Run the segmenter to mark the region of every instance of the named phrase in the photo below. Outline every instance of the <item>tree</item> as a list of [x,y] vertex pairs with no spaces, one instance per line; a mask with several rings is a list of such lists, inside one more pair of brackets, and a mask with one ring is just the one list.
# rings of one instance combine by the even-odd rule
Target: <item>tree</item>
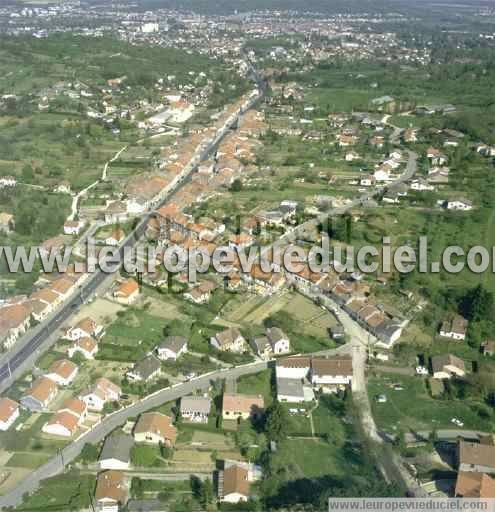
[[200,501],[203,506],[206,507],[213,501],[213,485],[210,479],[208,478],[202,483],[200,491]]
[[286,411],[278,401],[276,401],[267,409],[266,430],[267,436],[269,440],[279,442],[283,440],[287,437],[288,427],[288,419]]
[[460,308],[464,315],[471,321],[480,321],[484,319],[491,319],[494,307],[494,301],[493,294],[487,290],[481,284],[469,290],[465,296],[461,299]]
[[242,182],[239,178],[236,178],[233,182],[230,188],[231,191],[234,192],[239,192],[241,191],[243,187]]
[[34,171],[31,165],[27,164],[23,167],[22,172],[22,178],[23,182],[29,183],[33,181],[34,177]]
[[96,462],[98,458],[98,454],[99,452],[98,447],[92,444],[88,443],[86,443],[83,448],[80,455],[83,462],[87,464],[88,463]]
[[143,483],[139,477],[133,477],[131,481],[131,495],[136,498],[138,499],[142,499],[144,495]]

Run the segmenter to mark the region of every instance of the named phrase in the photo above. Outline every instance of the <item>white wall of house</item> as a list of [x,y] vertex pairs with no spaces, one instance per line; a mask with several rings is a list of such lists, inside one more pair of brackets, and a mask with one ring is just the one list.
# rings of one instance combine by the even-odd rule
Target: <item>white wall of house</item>
[[75,368],[73,372],[66,378],[63,377],[55,373],[49,373],[45,375],[48,378],[57,384],[61,386],[67,386],[71,384],[75,378],[78,372],[78,368]]
[[304,379],[308,374],[309,370],[309,366],[301,368],[288,368],[281,366],[276,366],[276,374],[278,378],[300,379]]
[[17,407],[6,421],[0,421],[0,431],[4,431],[8,430],[17,419],[18,418],[20,413],[19,411],[19,407]]
[[48,423],[43,426],[42,431],[45,433],[58,436],[70,438],[72,435],[71,431],[62,425],[58,424],[52,424]]
[[220,501],[230,503],[236,503],[245,502],[249,499],[246,496],[239,493],[230,493],[230,494],[223,496]]
[[124,470],[128,470],[130,465],[129,462],[124,462],[114,458],[108,458],[110,459],[105,459],[101,460],[98,462],[100,469]]

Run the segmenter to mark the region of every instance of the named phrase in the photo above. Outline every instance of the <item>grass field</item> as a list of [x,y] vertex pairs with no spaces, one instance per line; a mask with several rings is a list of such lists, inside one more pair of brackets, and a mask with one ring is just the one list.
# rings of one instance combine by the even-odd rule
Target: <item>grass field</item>
[[45,463],[51,458],[50,454],[39,453],[33,452],[29,452],[25,453],[17,453],[12,456],[5,465],[12,467],[18,467],[23,468],[34,469],[40,466]]
[[262,395],[265,403],[265,407],[270,406],[273,400],[272,383],[273,371],[269,369],[262,372],[249,376],[245,376],[239,379],[237,383],[237,392],[240,393],[255,395]]
[[82,475],[76,471],[72,471],[63,475],[57,476],[43,481],[39,490],[33,495],[28,497],[21,506],[15,508],[24,512],[44,512],[48,510],[59,511],[79,510],[88,508],[90,505],[90,497],[93,495],[95,483],[95,475]]
[[298,324],[298,328],[307,335],[324,338],[328,338],[329,333],[329,329],[337,324],[336,319],[326,310],[322,309],[305,297],[299,294],[294,294],[291,299],[282,310],[288,313]]
[[[378,427],[392,433],[399,430],[416,430],[436,428],[456,428],[450,421],[454,417],[460,419],[464,424],[464,428],[485,431],[493,431],[493,422],[489,419],[482,419],[472,408],[474,402],[467,400],[450,400],[434,399],[429,396],[424,379],[416,377],[406,377],[395,375],[391,377],[371,377],[368,381],[368,388],[374,417]],[[378,403],[375,399],[378,394],[385,394],[387,398],[387,403]],[[392,388],[392,384],[400,384],[404,389],[398,392]]]

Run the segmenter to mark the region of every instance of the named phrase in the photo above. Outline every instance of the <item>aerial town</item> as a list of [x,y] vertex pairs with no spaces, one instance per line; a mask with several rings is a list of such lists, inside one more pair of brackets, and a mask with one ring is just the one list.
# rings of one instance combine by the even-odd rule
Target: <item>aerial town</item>
[[[7,511],[325,511],[331,497],[495,498],[495,279],[495,250],[495,8],[482,0],[458,6],[443,0],[414,5],[398,0],[380,0],[373,9],[363,0],[337,1],[216,2],[153,0],[138,2],[8,0],[0,8],[0,509]],[[275,249],[297,249],[304,257],[297,270],[275,263]],[[236,253],[229,271],[219,273],[212,265],[218,249],[227,247]],[[419,255],[418,263],[402,271],[395,257],[404,246]],[[133,261],[106,272],[96,266],[127,250]],[[212,260],[192,279],[187,270],[199,249]],[[174,271],[164,264],[166,254],[187,254],[184,268]],[[315,272],[313,247],[323,247],[330,267]],[[19,248],[39,250],[28,271],[24,267],[30,256],[15,258]],[[261,255],[247,271],[244,262],[253,249]],[[64,261],[64,268],[46,269],[54,261]]]

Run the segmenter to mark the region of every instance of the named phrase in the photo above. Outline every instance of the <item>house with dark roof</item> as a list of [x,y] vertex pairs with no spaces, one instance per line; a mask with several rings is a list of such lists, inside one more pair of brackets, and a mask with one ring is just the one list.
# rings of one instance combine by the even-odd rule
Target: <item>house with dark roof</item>
[[246,346],[246,341],[237,328],[230,328],[226,330],[218,333],[217,333],[212,337],[210,339],[210,344],[217,349],[223,351],[227,351],[239,353],[244,351]]
[[431,366],[434,379],[449,379],[452,377],[464,377],[466,373],[466,368],[463,360],[451,354],[440,354],[431,358]]
[[134,365],[126,374],[127,378],[132,381],[148,381],[158,377],[161,372],[161,364],[159,360],[153,355],[149,355],[134,364]]
[[180,356],[188,351],[188,342],[186,338],[181,336],[168,336],[156,349],[157,355],[159,359],[164,360],[170,359],[177,360]]
[[286,354],[290,352],[290,341],[288,336],[278,327],[267,328],[266,335],[272,348],[273,353],[276,355]]
[[279,377],[278,376],[276,380],[277,392],[277,398],[279,402],[296,403],[301,403],[305,401],[305,398],[303,382],[301,379],[294,379]]
[[132,436],[121,432],[112,434],[106,438],[100,454],[98,462],[100,469],[125,470],[129,469],[130,465],[130,460],[131,450],[134,444]]

